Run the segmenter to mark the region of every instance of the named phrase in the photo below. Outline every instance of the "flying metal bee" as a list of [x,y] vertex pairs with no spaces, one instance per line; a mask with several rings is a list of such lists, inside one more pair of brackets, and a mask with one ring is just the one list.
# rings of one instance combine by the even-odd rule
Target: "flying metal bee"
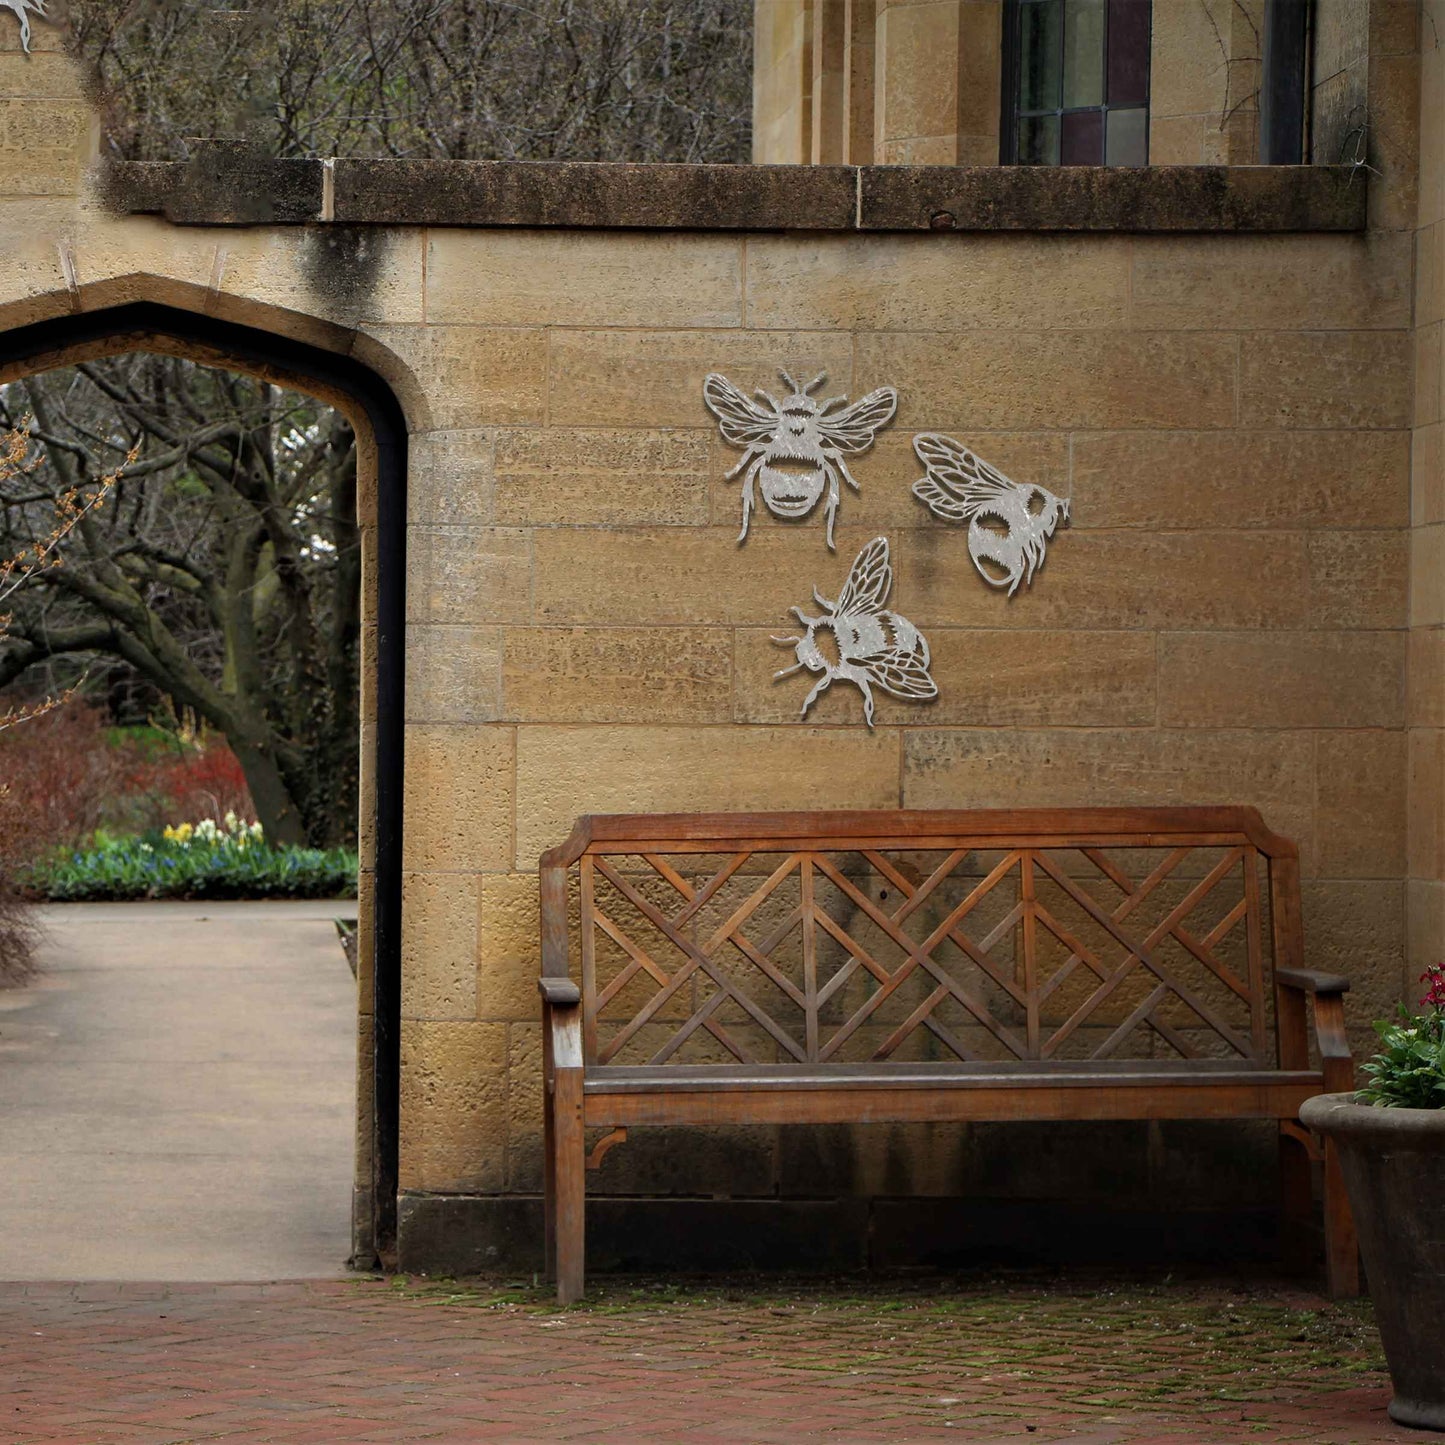
[[[1006,587],[1011,598],[1022,581],[1030,585],[1035,571],[1045,560],[1046,545],[1060,523],[1068,524],[1070,502],[1033,483],[1015,483],[956,440],[936,434],[920,434],[914,438],[914,448],[927,474],[913,484],[912,491],[938,516],[950,522],[969,522],[968,542],[970,554],[980,575],[992,586]],[[984,568],[987,561],[1002,569],[1004,576],[996,576]]]
[[840,476],[857,492],[860,486],[848,470],[843,454],[863,453],[896,412],[899,397],[893,388],[879,388],[852,405],[833,412],[847,400],[844,395],[817,402],[807,394],[826,379],[826,371],[801,388],[786,371],[779,373],[792,390],[781,402],[759,388],[756,403],[720,374],[708,374],[703,389],[705,404],[718,417],[720,431],[726,442],[746,449],[741,461],[725,475],[731,479],[747,468],[742,485],[742,526],[738,542],[746,540],[752,507],[754,481],[758,483],[764,504],[776,515],[794,520],[812,512],[826,486],[827,547],[834,549],[833,529],[840,496]]
[[31,35],[30,22],[31,15],[43,17],[49,0],[0,0],[0,5],[10,9],[18,18],[20,25],[20,38],[23,51],[29,52]]
[[[825,615],[811,618],[798,607],[790,609],[806,629],[801,637],[772,637],[779,646],[794,645],[797,663],[774,674],[777,680],[803,670],[823,674],[804,700],[800,716],[805,717],[817,697],[836,679],[853,682],[863,694],[865,721],[872,727],[874,707],[872,685],[901,699],[921,701],[936,698],[938,689],[929,672],[930,654],[927,642],[910,621],[883,606],[893,583],[887,538],[879,537],[870,542],[855,559],[844,588],[835,602],[823,597],[815,586],[813,596]],[[819,633],[831,634],[831,647],[820,646]]]

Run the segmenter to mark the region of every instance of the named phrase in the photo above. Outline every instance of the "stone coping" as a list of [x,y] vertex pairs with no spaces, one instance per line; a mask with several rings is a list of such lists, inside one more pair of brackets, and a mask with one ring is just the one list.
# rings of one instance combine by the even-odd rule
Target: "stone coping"
[[1348,166],[1034,167],[781,166],[421,160],[275,160],[217,146],[186,162],[108,162],[101,182],[107,204],[122,214],[160,214],[176,224],[219,225],[337,224],[448,227],[544,227],[716,231],[911,232],[1357,232],[1365,229],[1367,185],[1363,171]]

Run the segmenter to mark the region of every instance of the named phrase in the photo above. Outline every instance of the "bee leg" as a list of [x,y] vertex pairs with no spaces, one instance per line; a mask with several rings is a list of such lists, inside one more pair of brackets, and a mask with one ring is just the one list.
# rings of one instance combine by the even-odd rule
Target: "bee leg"
[[735,466],[725,473],[725,479],[730,480],[736,477],[745,467],[758,458],[759,454],[758,449],[750,446]]
[[[791,666],[775,672],[773,676],[774,680],[779,680],[792,675],[803,669],[804,665],[801,661]],[[796,639],[782,639],[774,638],[773,641],[783,643],[796,641]]]
[[[835,466],[855,492],[860,490],[859,484],[854,478],[849,470],[840,452],[834,456]],[[836,488],[836,478],[833,484]]]
[[825,674],[812,688],[805,699],[799,716],[805,718],[809,710],[817,698],[830,684],[833,679],[831,674]]
[[756,476],[761,466],[762,458],[760,455],[753,463],[745,476],[742,486],[742,526],[737,542],[741,543],[746,540],[753,502],[753,489]]
[[874,701],[870,686],[866,679],[859,677],[852,678],[863,694],[865,720],[868,726],[873,728]]
[[830,550],[836,550],[834,540],[834,525],[836,514],[839,504],[839,490],[837,473],[830,466],[829,471],[829,492],[826,504],[826,544]]

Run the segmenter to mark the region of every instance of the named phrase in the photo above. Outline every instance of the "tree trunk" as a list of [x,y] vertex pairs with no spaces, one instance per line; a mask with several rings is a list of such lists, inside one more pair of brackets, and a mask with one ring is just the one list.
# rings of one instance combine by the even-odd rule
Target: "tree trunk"
[[308,846],[309,842],[302,816],[283,780],[275,759],[269,749],[231,736],[228,741],[241,765],[267,842],[276,845]]

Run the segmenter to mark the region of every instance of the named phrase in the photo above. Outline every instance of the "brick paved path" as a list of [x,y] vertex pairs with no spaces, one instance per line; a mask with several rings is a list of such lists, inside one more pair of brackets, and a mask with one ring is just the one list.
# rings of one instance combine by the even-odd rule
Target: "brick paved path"
[[1388,1389],[1367,1304],[1333,1305],[1286,1287],[1022,1280],[652,1286],[634,1281],[603,1283],[585,1306],[559,1313],[538,1289],[369,1280],[232,1285],[0,1284],[0,1440],[7,1445],[208,1442],[610,1441],[733,1442],[988,1440],[1143,1442],[1369,1442],[1421,1440],[1387,1422]]

